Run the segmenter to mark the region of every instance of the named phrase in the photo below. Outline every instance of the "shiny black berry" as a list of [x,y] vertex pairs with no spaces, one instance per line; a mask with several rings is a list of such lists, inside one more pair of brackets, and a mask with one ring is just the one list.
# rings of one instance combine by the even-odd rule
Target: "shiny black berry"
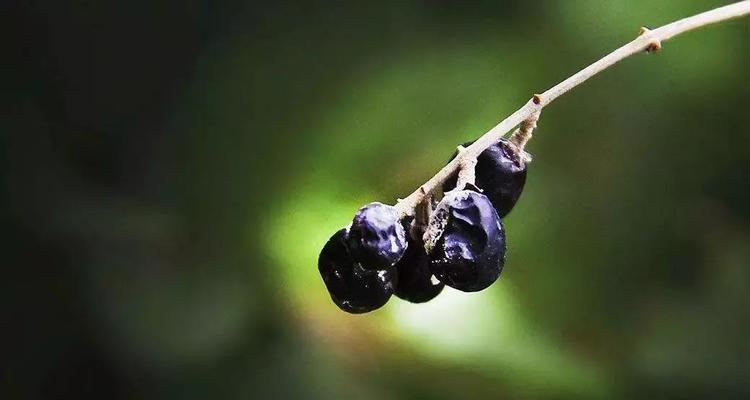
[[430,262],[421,239],[415,240],[410,238],[408,247],[404,255],[401,259],[395,266],[398,276],[398,282],[395,293],[398,298],[414,303],[421,303],[429,301],[438,295],[442,290],[444,286],[443,282],[435,281],[430,266]]
[[492,284],[499,276],[504,265],[506,248],[505,234],[501,220],[487,196],[471,190],[455,190],[445,194],[433,213],[424,236],[425,245],[433,274],[442,282],[456,289],[469,292],[482,290]]
[[406,232],[400,220],[401,216],[395,207],[376,202],[364,206],[356,213],[350,228],[347,241],[348,246],[353,257],[358,262],[366,269],[387,269],[394,265],[403,255],[407,247]]
[[397,279],[394,269],[376,271],[366,270],[354,261],[347,247],[345,239],[348,231],[344,228],[335,233],[324,246],[318,258],[318,269],[329,293],[334,303],[344,311],[356,314],[372,311],[381,307],[388,301],[394,291],[394,280]]
[[[500,218],[505,217],[512,209],[521,195],[526,181],[527,169],[526,163],[522,160],[514,146],[505,139],[501,139],[501,141],[489,147],[478,156],[475,169],[476,179],[475,183],[491,201],[497,211]],[[456,185],[456,176],[446,182],[443,187],[444,192],[454,189]],[[463,145],[468,146],[474,142],[468,142]],[[451,159],[455,158],[455,153]]]

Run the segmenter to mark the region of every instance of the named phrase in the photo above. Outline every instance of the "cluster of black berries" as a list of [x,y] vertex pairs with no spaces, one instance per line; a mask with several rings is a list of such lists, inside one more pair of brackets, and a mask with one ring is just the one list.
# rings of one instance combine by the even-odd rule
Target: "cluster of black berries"
[[446,195],[435,205],[426,226],[420,226],[411,218],[403,218],[395,207],[375,202],[359,209],[350,225],[336,232],[325,245],[319,256],[318,269],[335,304],[345,311],[352,313],[368,312],[383,306],[393,294],[404,300],[416,303],[426,302],[437,296],[446,285],[462,291],[471,292],[483,290],[498,279],[505,262],[506,240],[502,219],[513,208],[523,189],[527,172],[525,160],[515,145],[503,139],[482,152],[477,159],[475,185],[469,184],[456,189],[456,177],[446,182],[443,188]]

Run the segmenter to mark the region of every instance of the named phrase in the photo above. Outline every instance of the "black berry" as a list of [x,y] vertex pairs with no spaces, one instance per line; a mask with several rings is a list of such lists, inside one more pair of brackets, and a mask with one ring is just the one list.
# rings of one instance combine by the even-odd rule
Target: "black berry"
[[504,265],[506,248],[505,234],[501,220],[487,196],[471,190],[455,190],[447,193],[437,206],[431,217],[424,238],[432,272],[442,282],[456,289],[469,292],[478,291],[486,288],[498,278]]
[[347,243],[353,257],[358,262],[366,269],[387,269],[394,265],[403,255],[408,245],[405,230],[400,220],[400,213],[392,206],[383,204],[378,202],[374,202],[364,206],[356,213],[351,225],[348,236]]
[[425,250],[421,237],[417,240],[410,238],[407,250],[401,259],[395,266],[398,276],[398,282],[395,293],[399,298],[414,303],[421,303],[429,301],[438,295],[442,290],[444,285],[441,281],[433,282],[433,274],[430,268],[430,262]]
[[[501,219],[505,217],[513,208],[521,194],[525,184],[527,172],[527,166],[511,143],[502,138],[499,142],[489,147],[478,156],[475,171],[476,179],[475,183],[491,201]],[[444,193],[454,189],[456,185],[456,176],[446,182],[443,187]],[[463,146],[468,146],[474,142],[467,142]],[[451,159],[455,158],[456,152]]]
[[372,311],[381,307],[388,301],[394,291],[395,269],[376,271],[366,270],[353,259],[347,247],[346,241],[347,231],[345,227],[335,233],[324,246],[319,256],[318,263],[319,272],[334,303],[344,311],[356,314]]

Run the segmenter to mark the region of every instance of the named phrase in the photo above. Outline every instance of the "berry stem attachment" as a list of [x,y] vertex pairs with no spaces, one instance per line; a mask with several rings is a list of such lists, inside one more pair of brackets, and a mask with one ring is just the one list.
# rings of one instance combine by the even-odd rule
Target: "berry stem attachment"
[[531,161],[531,156],[523,150],[533,135],[533,132],[536,128],[541,113],[541,109],[531,114],[531,116],[523,121],[510,137],[509,140],[513,145],[515,145],[518,151],[518,155],[522,162],[527,163]]
[[422,202],[415,207],[414,220],[409,232],[412,238],[421,237],[428,224],[429,218],[432,212],[432,198],[427,198]]
[[[475,171],[476,165],[478,161],[476,157],[472,157],[470,158],[462,158],[460,163],[458,172],[456,188],[460,190],[460,189],[464,188],[467,184],[474,185],[476,180]],[[463,146],[458,146],[458,157],[466,150]]]
[[427,199],[449,178],[458,172],[470,160],[475,160],[486,149],[501,138],[514,127],[528,120],[532,115],[540,113],[543,108],[562,95],[615,64],[630,56],[644,51],[653,52],[661,49],[662,43],[680,34],[713,24],[750,15],[750,0],[745,0],[672,22],[652,30],[642,28],[637,37],[542,93],[535,95],[524,105],[484,134],[471,145],[466,148],[417,190],[396,204],[397,210],[403,215],[414,215],[415,207]]

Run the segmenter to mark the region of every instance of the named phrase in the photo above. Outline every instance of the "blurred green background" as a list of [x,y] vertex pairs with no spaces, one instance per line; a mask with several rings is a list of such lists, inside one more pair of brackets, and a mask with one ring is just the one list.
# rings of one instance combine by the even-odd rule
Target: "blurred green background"
[[724,4],[720,1],[674,0],[497,2],[417,1],[350,2],[148,1],[4,1],[0,3],[0,213],[4,278],[0,280],[0,398],[51,398],[268,399],[647,398],[747,398],[750,394],[750,312],[750,137],[747,120],[750,101],[750,19],[734,21],[673,39],[656,55],[636,55],[590,81],[546,108],[529,149],[534,155],[524,196],[506,220],[510,253],[502,278],[487,291],[470,295],[449,290],[427,305],[412,305],[396,299],[372,314],[353,316],[341,312],[332,304],[317,273],[316,258],[321,245],[365,203],[404,197],[441,167],[457,144],[477,137],[530,98],[635,36],[641,24],[653,27]]

